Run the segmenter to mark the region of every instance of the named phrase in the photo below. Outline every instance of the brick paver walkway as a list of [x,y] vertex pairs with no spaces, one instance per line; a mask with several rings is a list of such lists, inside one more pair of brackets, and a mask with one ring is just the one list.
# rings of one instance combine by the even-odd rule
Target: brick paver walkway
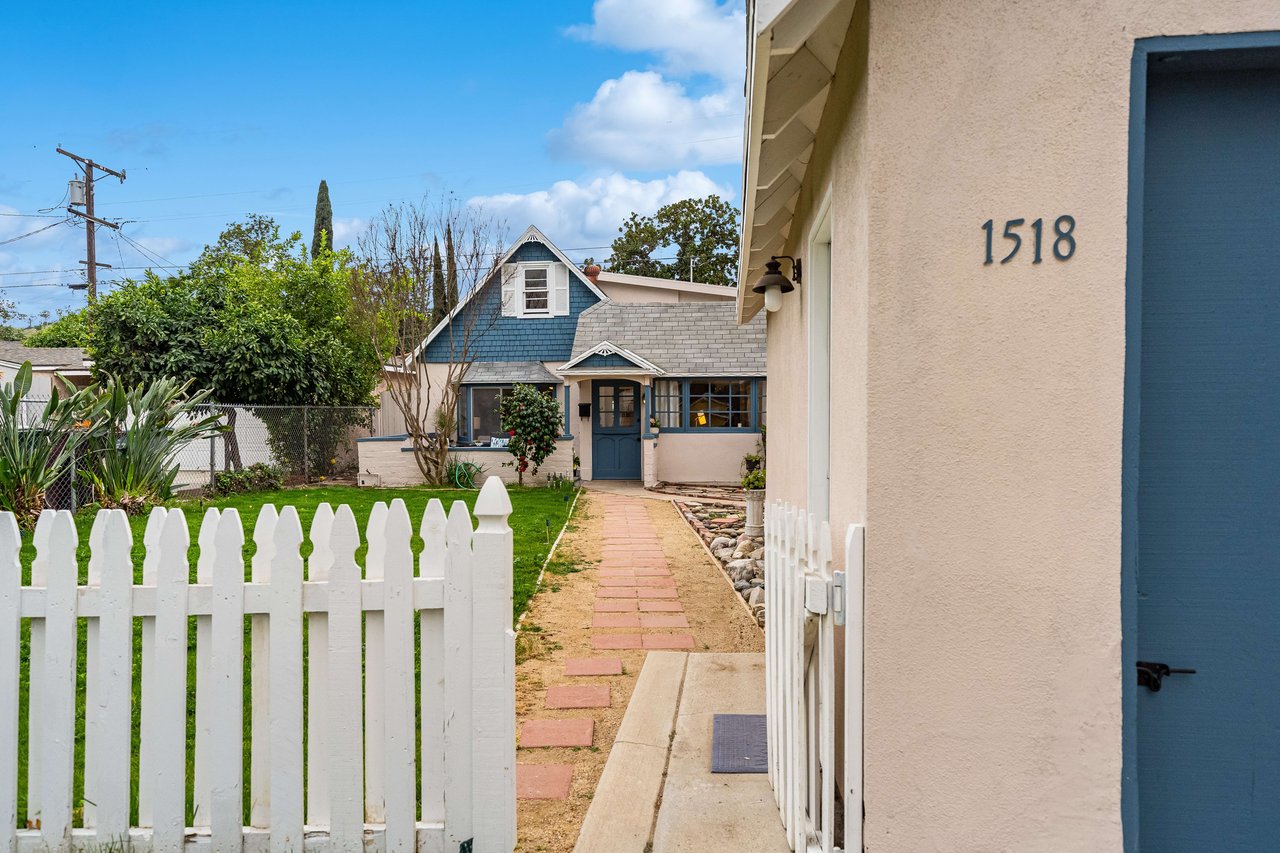
[[[675,581],[643,499],[599,493],[593,497],[604,510],[604,537],[591,625],[591,643],[594,650],[644,649],[694,649],[694,637],[686,630],[689,626]],[[520,749],[573,745],[592,746],[590,709],[610,706],[609,686],[589,684],[588,678],[620,674],[622,666],[618,657],[600,656],[567,660],[565,670],[567,684],[548,686],[545,707],[552,709],[583,709],[581,718],[570,721],[530,720],[521,727]],[[568,795],[573,766],[518,764],[517,796],[526,799],[562,799]]]

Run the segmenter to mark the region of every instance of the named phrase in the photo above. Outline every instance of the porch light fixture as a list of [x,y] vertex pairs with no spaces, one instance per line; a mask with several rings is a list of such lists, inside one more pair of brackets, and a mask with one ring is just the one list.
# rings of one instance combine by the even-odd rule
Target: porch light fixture
[[[801,282],[802,266],[801,261],[791,256],[772,256],[770,261],[766,265],[766,272],[757,285],[753,288],[753,292],[763,294],[766,311],[775,312],[781,307],[783,294],[795,291],[793,281],[797,284]],[[792,276],[790,281],[780,273],[780,259],[790,260],[792,264]]]

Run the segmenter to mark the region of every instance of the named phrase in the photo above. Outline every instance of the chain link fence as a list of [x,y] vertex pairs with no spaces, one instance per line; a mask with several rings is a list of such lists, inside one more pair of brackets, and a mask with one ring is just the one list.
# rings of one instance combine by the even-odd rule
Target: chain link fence
[[[179,469],[174,484],[175,493],[193,495],[212,489],[220,472],[243,470],[258,464],[278,469],[285,485],[325,482],[355,482],[358,469],[357,439],[379,435],[377,408],[216,404],[204,410],[218,413],[229,431],[190,443],[177,452],[175,459]],[[80,450],[73,466],[69,466],[46,492],[46,507],[74,510],[94,501],[93,488],[86,474],[92,464],[92,451]],[[42,428],[41,416],[48,399],[27,398],[22,401],[20,415],[23,426],[34,430]]]

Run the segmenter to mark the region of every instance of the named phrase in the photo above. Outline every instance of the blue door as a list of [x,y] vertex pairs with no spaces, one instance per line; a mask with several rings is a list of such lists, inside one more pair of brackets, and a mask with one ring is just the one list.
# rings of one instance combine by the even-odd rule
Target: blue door
[[[1136,511],[1125,522],[1137,524],[1136,658],[1124,662],[1136,696],[1137,848],[1154,853],[1280,850],[1280,70],[1262,67],[1223,69],[1223,59],[1189,55],[1176,62],[1153,62],[1147,90],[1143,225]],[[1196,672],[1165,675],[1160,665]]]
[[592,479],[641,479],[641,419],[640,415],[641,391],[638,383],[621,380],[595,380],[593,387]]

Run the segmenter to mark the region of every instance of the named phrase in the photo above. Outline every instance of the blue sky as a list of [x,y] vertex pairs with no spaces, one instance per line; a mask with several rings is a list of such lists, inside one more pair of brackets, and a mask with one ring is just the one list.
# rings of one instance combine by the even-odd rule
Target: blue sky
[[[663,203],[717,191],[736,201],[739,195],[744,27],[741,3],[710,0],[607,0],[539,3],[505,2],[226,3],[11,4],[4,37],[8,81],[0,91],[0,291],[28,315],[80,306],[85,296],[63,285],[83,278],[84,227],[67,223],[9,243],[4,242],[58,221],[73,163],[53,151],[57,145],[129,174],[124,184],[107,177],[97,184],[97,210],[151,256],[99,229],[98,260],[125,268],[190,261],[227,223],[257,212],[273,215],[285,230],[311,231],[316,185],[329,181],[339,245],[350,241],[388,203],[448,192],[479,204],[515,231],[535,223],[575,258],[607,255],[606,246],[629,211],[651,212]],[[91,36],[82,51],[76,35],[87,22]],[[99,279],[120,278],[119,271],[103,270]]]

